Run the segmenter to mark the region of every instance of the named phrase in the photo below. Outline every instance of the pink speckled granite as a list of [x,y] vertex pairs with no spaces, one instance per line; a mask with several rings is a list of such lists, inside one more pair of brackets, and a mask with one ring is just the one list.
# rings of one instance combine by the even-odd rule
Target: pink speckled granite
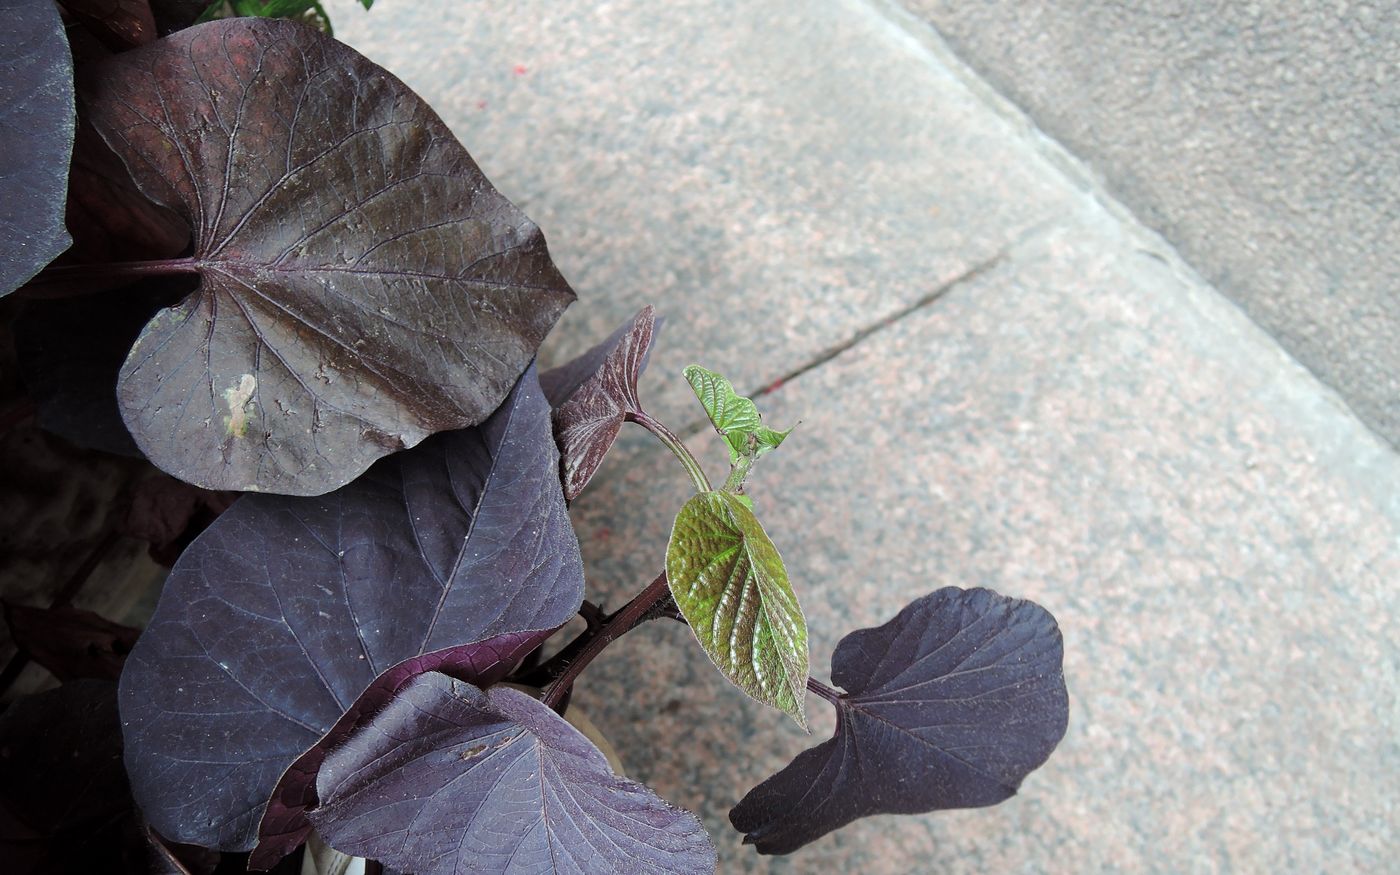
[[[365,16],[346,3],[333,5],[340,35],[399,73],[438,107],[501,188],[540,222],[581,297],[548,351],[556,358],[586,347],[648,301],[671,319],[642,390],[654,412],[678,426],[700,417],[677,371],[693,359],[732,374],[741,387],[765,386],[980,265],[997,265],[764,397],[772,424],[803,423],[755,475],[758,509],[787,559],[810,618],[814,670],[824,677],[832,647],[847,630],[884,621],[911,598],[945,584],[982,585],[1043,602],[1063,623],[1073,715],[1065,744],[1012,801],[992,809],[864,820],[785,860],[761,858],[739,845],[724,816],[741,794],[831,728],[831,713],[812,699],[813,738],[727,686],[680,625],[655,622],[614,646],[580,684],[576,700],[614,740],[631,773],[707,819],[727,872],[1245,872],[1384,871],[1396,858],[1400,640],[1400,462],[1328,393],[1226,302],[1081,194],[1017,124],[1001,119],[923,48],[857,0],[758,3],[516,0],[494,3],[382,4]],[[629,431],[575,510],[594,588],[615,606],[659,569],[670,518],[687,495],[684,474],[660,451]],[[718,475],[720,446],[697,436]]]
[[[945,584],[982,585],[1042,602],[1061,619],[1071,700],[1070,734],[1048,764],[998,809],[862,821],[784,861],[759,858],[724,829],[728,805],[809,743],[784,718],[726,688],[682,628],[657,624],[611,652],[576,698],[615,741],[632,770],[668,798],[703,812],[721,847],[722,872],[1383,871],[1396,845],[1397,621],[1400,610],[1400,460],[1230,305],[1174,273],[1131,241],[1070,224],[1013,252],[1006,264],[762,399],[774,424],[803,423],[755,477],[758,509],[786,558],[812,626],[812,671],[823,677],[843,631],[882,622],[913,597]],[[649,448],[611,461],[574,512],[598,581],[644,581],[664,548],[669,513],[687,489],[669,457]],[[830,732],[830,710],[812,697],[819,732]],[[669,489],[646,496],[658,476]]]
[[[757,508],[784,554],[810,619],[814,673],[826,675],[831,650],[845,630],[882,622],[909,600],[942,584],[983,585],[1045,603],[1063,624],[1072,713],[1068,737],[1046,767],[1027,779],[1020,796],[994,809],[862,821],[786,860],[761,860],[725,831],[724,813],[742,793],[809,743],[780,716],[727,689],[682,629],[659,625],[618,646],[576,698],[614,740],[634,773],[670,799],[704,812],[721,848],[722,871],[827,872],[1382,871],[1395,850],[1394,782],[1399,770],[1395,640],[1400,639],[1400,460],[1228,303],[1173,273],[1135,241],[1072,224],[1025,244],[1001,266],[762,399],[772,422],[803,422],[755,478]],[[612,461],[574,510],[597,581],[642,581],[663,549],[667,516],[686,490],[669,459],[649,448]],[[671,488],[637,508],[628,503],[663,471]],[[829,732],[829,712],[813,697],[812,710]]]

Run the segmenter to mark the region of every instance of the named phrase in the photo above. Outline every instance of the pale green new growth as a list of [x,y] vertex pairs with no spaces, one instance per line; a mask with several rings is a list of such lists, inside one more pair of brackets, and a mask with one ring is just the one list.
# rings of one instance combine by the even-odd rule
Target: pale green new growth
[[806,729],[805,690],[808,674],[807,631],[802,611],[790,584],[781,556],[741,497],[718,490],[693,496],[678,513],[667,549],[666,566],[669,587],[677,605],[708,656],[731,682],[759,701],[784,711]]
[[777,431],[764,426],[756,406],[752,400],[737,393],[730,382],[721,375],[697,365],[689,365],[683,373],[719,434],[724,437],[729,450],[731,464],[737,464],[742,458],[757,459],[778,446],[793,430]]

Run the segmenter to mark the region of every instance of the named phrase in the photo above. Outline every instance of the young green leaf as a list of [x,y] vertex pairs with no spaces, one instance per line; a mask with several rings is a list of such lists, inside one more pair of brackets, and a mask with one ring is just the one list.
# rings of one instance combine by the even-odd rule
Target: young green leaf
[[685,368],[684,374],[717,431],[724,438],[729,449],[731,465],[743,457],[758,458],[780,445],[792,430],[778,431],[765,427],[756,406],[752,400],[737,393],[730,382],[722,375],[696,365]]
[[806,729],[805,686],[808,675],[807,631],[804,618],[779,553],[750,509],[735,495],[723,492],[708,492],[694,496],[683,506],[675,521],[666,556],[668,582],[676,604],[709,657],[731,682],[759,701],[786,712]]

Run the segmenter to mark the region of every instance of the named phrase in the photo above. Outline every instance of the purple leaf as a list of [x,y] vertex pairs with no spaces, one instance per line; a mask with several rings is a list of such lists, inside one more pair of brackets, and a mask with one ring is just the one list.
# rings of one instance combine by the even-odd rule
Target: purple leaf
[[316,779],[326,755],[344,743],[354,730],[384,707],[412,679],[426,672],[435,671],[484,685],[499,681],[527,654],[552,634],[552,628],[540,631],[508,634],[482,642],[438,651],[409,659],[381,674],[322,738],[290,766],[278,782],[259,827],[259,841],[250,858],[250,868],[267,869],[304,842],[311,828],[306,812],[317,805]]
[[344,853],[373,858],[420,875],[448,875],[471,872],[528,873],[712,873],[717,858],[696,817],[666,803],[642,785],[614,776],[601,752],[543,703],[510,688],[485,691],[436,673],[417,676],[394,701],[327,758],[317,783],[322,805],[310,815],[326,842]]
[[833,654],[833,681],[847,691],[837,699],[836,737],[797,756],[788,766],[750,791],[730,813],[730,821],[762,854],[788,853],[860,817],[883,813],[920,813],[943,809],[994,805],[1014,795],[1024,777],[1044,762],[1064,735],[1069,710],[1062,671],[1063,643],[1053,616],[1033,602],[1007,598],[985,589],[963,589],[943,588],[910,604],[887,624],[846,635]]
[[156,561],[168,567],[172,566],[194,538],[231,506],[242,493],[209,491],[181,482],[158,471],[134,484],[130,491],[130,503],[125,516],[118,528],[123,535],[146,541],[150,544],[149,555]]
[[58,10],[50,0],[0,0],[0,118],[5,119],[0,142],[0,296],[10,293],[65,250],[71,242],[63,223],[66,187],[75,131],[72,60]]
[[573,294],[551,262],[540,230],[494,189],[442,121],[407,86],[354,51],[306,25],[281,20],[237,18],[200,25],[85,68],[81,89],[82,107],[148,198],[179,213],[192,228],[193,256],[166,266],[198,273],[200,288],[181,303],[156,315],[137,340],[121,372],[118,396],[126,422],[143,453],[164,471],[201,487],[315,495],[347,483],[377,458],[420,442],[431,433],[480,423],[501,402]]
[[[660,332],[665,322],[664,317],[654,316],[654,309],[648,304],[629,322],[618,327],[608,338],[571,360],[541,374],[540,382],[545,395],[552,407],[557,409],[581,386],[603,369],[610,355],[627,336],[638,330],[640,321],[645,317],[651,319],[651,340]],[[641,363],[637,370],[638,376],[648,366],[650,353],[650,340],[643,345]]]
[[565,498],[571,500],[579,495],[597,470],[628,415],[642,412],[637,395],[637,382],[648,361],[655,325],[654,309],[647,305],[633,319],[603,342],[569,363],[547,372],[541,380],[546,396],[555,408],[554,417],[556,438],[560,446]]
[[[447,661],[486,683],[499,677],[531,646],[520,635],[503,643],[489,640],[564,624],[582,602],[582,562],[560,489],[547,405],[531,367],[500,409],[481,427],[437,435],[417,448],[385,459],[351,485],[316,499],[247,495],[193,542],[172,571],[150,625],[130,655],[121,683],[121,706],[134,794],[157,831],[171,840],[234,850],[252,849],[266,805],[285,770],[325,737],[379,675],[417,657]],[[283,787],[277,794],[297,803],[297,789]]]

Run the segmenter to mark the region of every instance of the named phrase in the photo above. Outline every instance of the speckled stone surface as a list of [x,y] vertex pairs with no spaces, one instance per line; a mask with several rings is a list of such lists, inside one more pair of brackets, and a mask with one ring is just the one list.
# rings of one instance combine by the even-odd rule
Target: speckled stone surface
[[[651,628],[618,646],[577,699],[614,740],[631,768],[667,797],[706,813],[727,872],[1383,871],[1393,861],[1398,834],[1393,787],[1400,769],[1396,641],[1400,639],[1400,462],[1231,306],[1182,278],[1130,241],[1071,225],[1029,242],[999,267],[762,399],[774,423],[803,422],[755,477],[757,509],[785,555],[810,619],[814,673],[825,675],[834,645],[848,629],[881,623],[912,598],[942,585],[984,586],[1039,601],[1057,615],[1065,635],[1072,722],[1065,742],[1015,799],[995,809],[862,821],[784,861],[762,861],[724,832],[724,812],[742,793],[809,743],[780,717],[725,687],[680,627]],[[575,511],[597,581],[642,581],[664,548],[668,514],[685,492],[669,458],[649,449],[611,462]],[[658,476],[673,487],[632,507]],[[810,705],[829,731],[829,710],[813,697]],[[645,678],[620,702],[634,672]]]
[[[658,620],[612,646],[580,683],[575,700],[614,741],[631,775],[706,818],[726,872],[1384,872],[1400,850],[1393,788],[1400,773],[1400,460],[1331,393],[1156,240],[1114,219],[907,36],[860,2],[813,2],[381,4],[367,16],[335,4],[338,33],[401,74],[438,106],[499,186],[540,222],[583,299],[566,320],[552,355],[584,348],[648,300],[671,319],[642,390],[656,413],[679,427],[699,417],[676,370],[697,357],[754,388],[810,366],[760,399],[772,425],[802,424],[754,476],[756,507],[784,555],[809,617],[814,673],[826,676],[831,651],[844,632],[884,621],[909,600],[942,585],[984,586],[1042,602],[1063,624],[1072,715],[1065,743],[1012,801],[991,809],[863,820],[786,859],[759,858],[727,828],[726,811],[744,792],[832,729],[831,711],[812,698],[813,737],[727,686],[681,625]],[[658,571],[671,518],[688,493],[684,474],[662,451],[629,431],[574,510],[595,593],[613,607]],[[723,449],[703,432],[692,439],[717,477]]]
[[1400,248],[1400,151],[1394,147],[1400,132],[1400,17],[1394,2],[1334,2],[1327,0],[1204,3],[1158,0],[1112,3],[1086,0],[876,0],[902,3],[937,26],[962,57],[1106,179],[1119,197],[1178,247],[1185,258],[1278,338],[1284,346],[1343,394],[1362,418],[1400,447]]

